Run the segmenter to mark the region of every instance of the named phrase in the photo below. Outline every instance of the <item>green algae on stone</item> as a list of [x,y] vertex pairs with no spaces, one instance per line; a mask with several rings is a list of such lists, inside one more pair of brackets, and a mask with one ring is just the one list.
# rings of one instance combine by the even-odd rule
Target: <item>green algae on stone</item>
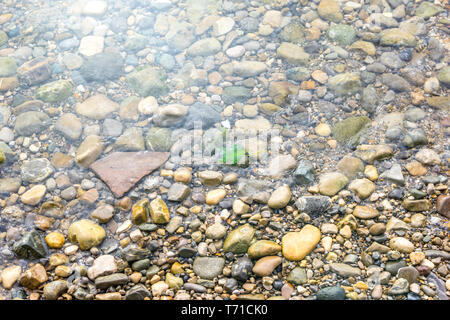
[[311,71],[304,67],[294,67],[296,68],[287,69],[286,71],[286,75],[287,79],[297,81],[303,81],[308,80],[311,76]]
[[170,213],[168,208],[166,204],[163,199],[159,198],[156,198],[150,202],[150,214],[152,222],[156,224],[165,224],[169,222],[170,220]]
[[303,48],[292,43],[288,42],[284,42],[278,47],[277,52],[277,56],[281,58],[294,65],[305,65],[308,63],[309,59],[309,54],[305,52]]
[[415,12],[415,15],[421,17],[425,19],[427,19],[440,13],[441,12],[445,11],[444,9],[430,2],[423,1],[420,5]]
[[60,102],[66,99],[71,95],[72,91],[72,84],[67,80],[56,80],[58,81],[51,82],[43,85],[37,90],[35,95],[36,99],[44,101],[49,103],[56,102]]
[[231,104],[235,102],[248,100],[247,99],[251,97],[251,90],[242,86],[231,86],[223,89],[222,100],[227,104]]
[[385,46],[405,46],[414,47],[417,43],[415,36],[409,33],[398,28],[393,28],[384,30],[380,34],[380,45]]
[[361,90],[361,83],[359,74],[355,73],[342,73],[344,74],[339,74],[335,76],[328,79],[328,85],[332,91],[339,95],[343,95],[352,94],[357,92]]
[[371,123],[370,117],[362,116],[357,116],[355,117],[348,118],[339,122],[335,124],[332,131],[335,138],[340,142],[344,142],[349,140],[353,137],[357,135],[367,124]]
[[169,151],[173,144],[172,137],[171,139],[172,133],[171,129],[167,128],[157,127],[151,127],[146,135],[145,142],[147,150],[159,152],[164,152]]
[[296,21],[294,21],[284,27],[281,31],[279,35],[280,39],[286,42],[299,43],[301,43],[305,41],[304,27],[300,22]]
[[139,71],[135,71],[126,77],[126,81],[130,87],[140,95],[144,97],[150,96],[154,96],[156,98],[165,95],[169,92],[169,88],[165,83],[167,76],[163,71],[152,67],[147,67]]
[[450,66],[445,66],[445,67],[441,69],[438,73],[438,80],[448,86],[450,86]]
[[17,65],[14,59],[6,57],[0,57],[0,77],[9,77],[15,74],[17,70]]
[[186,51],[187,55],[192,56],[208,56],[213,55],[220,51],[221,49],[221,45],[220,43],[217,39],[213,38],[204,38],[193,43]]
[[3,151],[0,150],[0,165],[2,165],[6,160],[6,158],[3,152]]
[[296,94],[298,93],[300,88],[296,85],[286,81],[278,81],[276,82],[271,82],[269,86],[269,96],[273,99],[273,103],[279,106],[283,105],[288,95],[292,94]]
[[256,231],[250,224],[246,224],[237,228],[230,232],[226,238],[224,243],[223,248],[225,252],[232,252],[236,254],[246,253],[251,243]]
[[7,34],[5,32],[0,30],[0,46],[1,46],[8,42],[8,38],[9,39]]
[[328,38],[332,41],[336,42],[340,45],[349,45],[353,43],[356,39],[356,33],[354,29],[350,26],[345,24],[338,24],[331,26],[328,30]]

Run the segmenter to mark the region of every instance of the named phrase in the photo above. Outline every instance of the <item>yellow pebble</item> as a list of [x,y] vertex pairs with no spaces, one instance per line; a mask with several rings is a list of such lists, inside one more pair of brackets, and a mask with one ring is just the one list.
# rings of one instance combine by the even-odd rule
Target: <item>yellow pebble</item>
[[65,243],[65,239],[64,235],[58,232],[50,232],[45,238],[45,240],[48,246],[53,249],[57,249],[61,248],[64,244]]
[[216,190],[209,191],[207,195],[206,196],[206,203],[209,205],[217,205],[226,195],[226,191],[223,189],[214,189]]
[[67,266],[60,265],[55,268],[55,274],[60,277],[62,278],[66,278],[70,276],[72,273],[73,272],[71,268]]
[[353,292],[353,287],[349,286],[347,286],[341,285],[341,286],[345,291],[346,293]]
[[336,253],[332,252],[331,252],[326,256],[326,260],[329,261],[337,261],[338,258]]
[[198,214],[202,212],[202,206],[193,206],[195,207],[191,207],[189,210],[191,213]]
[[372,165],[367,165],[365,168],[364,173],[366,177],[368,177],[369,180],[374,181],[378,179],[378,173],[376,167]]
[[139,272],[134,272],[134,273],[130,275],[130,280],[134,283],[136,284],[137,283],[141,280],[142,276],[143,275]]
[[184,227],[179,227],[176,231],[177,234],[182,234],[184,231]]
[[355,292],[351,292],[347,294],[346,293],[346,297],[353,300],[358,300],[358,294]]
[[172,266],[171,269],[171,273],[175,275],[178,274],[183,273],[184,271],[182,266],[179,262],[175,262]]
[[122,248],[128,246],[130,244],[131,240],[129,237],[127,237],[125,238],[121,240],[120,239],[120,244]]
[[162,169],[160,173],[161,176],[166,177],[173,177],[173,173],[174,174],[172,170]]
[[365,283],[361,281],[358,281],[355,286],[357,288],[361,290],[368,290],[368,285]]

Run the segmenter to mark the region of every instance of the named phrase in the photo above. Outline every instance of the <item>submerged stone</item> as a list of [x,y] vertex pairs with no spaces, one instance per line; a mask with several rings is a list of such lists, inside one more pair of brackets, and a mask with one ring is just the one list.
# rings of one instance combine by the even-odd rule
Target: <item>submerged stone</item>
[[88,250],[93,247],[99,245],[105,238],[106,234],[103,228],[94,222],[90,220],[86,219],[82,219],[71,224],[68,230],[68,235],[69,241],[73,242],[78,244],[81,250]]
[[344,73],[335,76],[328,79],[328,84],[331,90],[333,90],[336,94],[340,95],[344,95],[356,93],[356,92],[360,91],[361,87],[360,77],[359,74],[353,73]]
[[302,160],[300,161],[299,161],[298,165],[294,173],[294,178],[296,183],[302,185],[306,185],[310,183],[314,182],[314,167],[312,163],[308,160]]
[[54,168],[48,160],[44,158],[39,158],[24,162],[21,168],[21,176],[23,181],[29,183],[36,183],[40,182],[44,180],[48,177],[54,172]]
[[169,153],[159,152],[151,152],[144,151],[140,152],[115,152],[102,159],[95,162],[89,167],[106,183],[116,197],[120,197],[127,192],[141,179],[166,162],[169,156]]
[[120,53],[116,52],[104,52],[88,57],[81,67],[80,72],[83,77],[86,81],[97,81],[101,82],[107,80],[112,80],[118,78],[123,72],[123,59]]
[[354,117],[348,118],[337,123],[335,125],[332,130],[334,136],[339,142],[343,142],[352,140],[358,140],[356,136],[371,122],[370,118],[363,116]]
[[144,97],[150,96],[159,97],[165,95],[169,92],[169,89],[165,82],[167,78],[166,74],[162,71],[152,67],[148,67],[142,70],[137,71],[127,76],[126,80],[129,86],[140,95]]
[[46,257],[48,254],[48,250],[42,235],[38,231],[34,230],[26,233],[21,240],[14,245],[13,250],[20,258],[29,259],[37,259]]
[[11,58],[5,57],[0,57],[0,78],[7,77],[9,77],[15,74],[17,70],[17,66],[15,60]]
[[51,123],[51,121],[47,114],[39,111],[31,111],[22,113],[17,117],[14,128],[19,135],[26,136],[30,136],[35,133],[37,134],[41,132],[47,128]]
[[40,87],[36,92],[36,98],[45,102],[53,103],[60,102],[66,99],[71,95],[72,91],[72,87],[71,83],[67,80],[60,80],[48,83]]
[[343,24],[337,24],[333,26],[331,26],[328,30],[328,36],[331,41],[335,41],[336,42],[340,45],[349,45],[353,43],[356,39],[356,33],[354,29],[349,25]]
[[149,151],[164,152],[169,151],[173,144],[172,137],[172,131],[168,128],[152,127],[148,132],[145,138],[146,149],[151,150]]

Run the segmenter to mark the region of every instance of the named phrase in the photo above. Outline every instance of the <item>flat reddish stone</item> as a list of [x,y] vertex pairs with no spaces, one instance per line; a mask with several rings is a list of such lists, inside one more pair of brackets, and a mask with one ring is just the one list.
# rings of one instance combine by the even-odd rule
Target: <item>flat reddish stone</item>
[[116,197],[120,197],[130,190],[137,182],[154,170],[158,168],[168,160],[170,153],[168,152],[154,152],[143,151],[139,152],[115,152],[106,157],[96,161],[90,167],[108,186]]
[[282,286],[281,291],[281,293],[284,298],[287,299],[291,298],[292,294],[294,291],[294,289],[292,285],[288,283],[286,283]]

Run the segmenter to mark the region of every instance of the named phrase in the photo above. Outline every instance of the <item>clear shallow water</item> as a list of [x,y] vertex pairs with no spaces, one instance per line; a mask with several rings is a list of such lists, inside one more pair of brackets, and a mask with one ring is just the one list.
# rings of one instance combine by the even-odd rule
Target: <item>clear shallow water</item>
[[[27,231],[38,228],[44,237],[53,231],[63,234],[66,244],[61,249],[50,249],[39,261],[46,267],[52,254],[71,251],[68,226],[85,217],[105,228],[106,236],[93,251],[81,251],[70,255],[72,294],[77,290],[79,271],[73,264],[89,268],[99,255],[110,254],[123,259],[123,252],[136,245],[151,249],[151,265],[163,266],[178,261],[195,272],[180,273],[184,282],[206,276],[193,264],[197,256],[225,254],[222,231],[228,236],[238,226],[249,222],[256,229],[255,240],[267,239],[282,244],[282,236],[311,224],[322,230],[321,240],[328,235],[332,237],[333,249],[325,250],[322,243],[300,263],[311,283],[291,294],[295,297],[315,297],[318,289],[331,285],[349,285],[346,274],[368,284],[370,279],[354,270],[340,270],[341,265],[330,268],[330,263],[340,263],[354,253],[358,259],[348,264],[363,270],[374,264],[385,269],[386,255],[371,261],[361,255],[375,240],[389,247],[393,236],[412,238],[415,251],[448,250],[448,219],[437,206],[436,197],[448,194],[448,19],[443,5],[433,6],[406,2],[375,3],[271,1],[262,2],[202,1],[122,1],[60,2],[6,1],[1,3],[0,66],[1,78],[0,147],[6,159],[0,168],[2,201],[0,257],[1,266],[20,265],[23,273],[35,259],[19,259],[13,249]],[[90,165],[117,152],[171,152],[163,166],[133,182],[124,199]],[[294,266],[283,253],[275,253],[285,261],[263,281],[261,273],[254,273],[257,290],[245,290],[241,283],[224,293],[226,273],[221,269],[215,284],[222,288],[200,296],[204,299],[245,293],[289,296],[287,286],[280,292]],[[153,226],[140,232],[153,240],[140,240],[139,226],[132,222],[131,205],[147,197],[151,200],[160,197],[167,203],[172,223]],[[427,200],[425,223],[406,232],[400,227],[377,236],[367,233],[374,222],[388,225],[393,216],[412,226],[415,209],[401,203],[407,197]],[[341,220],[358,205],[373,207],[381,214],[368,222],[359,218],[349,234]],[[296,199],[319,194],[333,199],[328,209],[318,212],[308,207],[300,209]],[[389,145],[391,150],[381,157],[365,152],[364,145]],[[291,196],[280,190],[281,205],[267,203],[274,190],[288,184]],[[442,257],[432,268],[445,281],[448,277]],[[179,167],[191,167],[192,180],[173,176]],[[234,172],[239,177],[237,184],[226,184],[215,180]],[[224,192],[208,193],[215,189],[227,190],[227,196],[219,203],[205,199]],[[17,295],[22,287],[16,283],[12,290],[1,290],[6,299]],[[186,245],[196,253],[190,259],[179,255],[179,249]],[[244,252],[227,256],[226,267],[231,268]],[[322,231],[329,224],[338,225],[339,235]],[[184,182],[191,193],[184,199],[186,188],[174,187],[175,182]],[[189,297],[173,288],[167,296]],[[338,181],[324,186],[331,171]],[[204,232],[211,225],[222,225],[215,233]],[[323,278],[320,263],[325,264],[330,279]],[[91,216],[100,207],[107,218]],[[89,299],[104,291],[97,289],[87,293]],[[213,176],[201,177],[201,171],[214,170]],[[390,170],[400,164],[402,177]],[[123,176],[138,167],[137,163],[124,170]],[[383,179],[374,178],[372,164]],[[392,283],[383,287],[384,293],[392,289]],[[399,188],[400,197],[389,196]],[[405,261],[407,253],[396,259]],[[431,150],[417,156],[421,149]],[[171,235],[180,239],[170,242]]]

